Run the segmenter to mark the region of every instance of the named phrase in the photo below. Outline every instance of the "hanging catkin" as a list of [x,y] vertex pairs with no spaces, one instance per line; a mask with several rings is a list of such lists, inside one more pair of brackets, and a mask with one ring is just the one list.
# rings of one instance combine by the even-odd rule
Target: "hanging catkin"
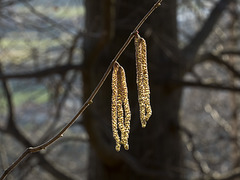
[[128,140],[130,131],[130,127],[131,113],[129,104],[128,95],[128,91],[127,87],[126,78],[125,72],[122,66],[119,67],[120,73],[121,81],[121,89],[122,99],[124,110],[125,117],[124,124],[125,129],[124,130],[123,135],[124,133],[122,140],[122,144],[123,144],[125,149],[127,150],[129,149]]
[[117,81],[117,75],[119,66],[118,66],[115,64],[113,68],[112,77],[112,108],[111,106],[112,110],[112,126],[113,136],[116,142],[116,148],[115,146],[116,151],[120,151],[120,138],[118,134],[117,116],[117,98],[118,94]]
[[138,35],[140,34],[136,34],[135,39],[135,46],[136,66],[136,72],[137,76],[136,80],[138,91],[138,98],[140,114],[140,118],[142,126],[142,127],[146,127],[147,122],[152,114],[152,110],[150,104],[150,92],[148,75],[147,64],[147,59],[146,42],[143,38]]
[[[129,148],[128,141],[130,129],[130,123],[131,115],[128,98],[128,93],[126,79],[125,72],[122,66],[121,66],[116,62],[113,67],[112,78],[112,124],[113,136],[116,142],[116,148],[115,146],[116,151],[120,151],[121,145],[122,144],[127,151]],[[121,134],[121,138],[120,139],[118,130],[119,129]]]

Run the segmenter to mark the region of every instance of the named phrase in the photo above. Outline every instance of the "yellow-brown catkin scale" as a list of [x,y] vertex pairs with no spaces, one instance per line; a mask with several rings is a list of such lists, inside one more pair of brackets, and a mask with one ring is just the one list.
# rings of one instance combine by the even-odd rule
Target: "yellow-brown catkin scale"
[[118,94],[117,81],[118,83],[117,79],[117,75],[119,66],[118,66],[115,64],[113,68],[112,77],[112,108],[111,106],[112,112],[112,126],[113,136],[116,142],[116,148],[115,146],[116,151],[120,151],[120,146],[121,148],[120,142],[120,138],[118,133],[117,116],[118,118],[117,113],[117,98]]
[[142,126],[142,127],[146,127],[147,122],[152,114],[152,111],[150,103],[150,93],[149,82],[147,64],[147,57],[146,42],[143,38],[138,35],[140,34],[136,34],[135,39],[135,46],[136,66],[136,72],[137,76],[136,80],[138,91],[138,98],[140,114],[140,118]]
[[122,138],[122,144],[123,144],[125,149],[128,150],[129,148],[128,141],[130,130],[130,123],[131,115],[129,103],[128,96],[128,91],[127,87],[126,78],[125,72],[122,66],[119,67],[121,82],[121,88],[122,102],[123,102],[125,118],[124,123],[124,130]]
[[[129,148],[128,142],[130,127],[130,123],[131,115],[128,98],[128,93],[126,79],[125,72],[122,66],[121,67],[117,61],[114,65],[113,69],[112,78],[112,122],[113,136],[116,142],[116,151],[120,151],[121,145],[122,144],[127,151]],[[121,141],[118,132],[118,128],[119,128],[121,135]]]
[[124,118],[123,105],[122,101],[123,97],[122,93],[121,80],[121,75],[119,70],[118,69],[117,78],[118,82],[117,83],[118,92],[117,101],[117,110],[118,122],[118,126],[121,133],[121,144],[125,144],[123,142],[125,129],[124,122]]

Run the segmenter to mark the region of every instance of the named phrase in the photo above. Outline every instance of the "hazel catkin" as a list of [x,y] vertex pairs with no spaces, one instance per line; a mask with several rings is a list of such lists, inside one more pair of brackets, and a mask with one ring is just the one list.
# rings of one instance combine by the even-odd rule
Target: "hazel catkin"
[[136,72],[137,76],[136,80],[138,91],[138,98],[140,115],[140,119],[142,127],[146,127],[147,122],[152,114],[152,111],[150,103],[150,92],[149,81],[147,65],[147,53],[146,42],[143,38],[138,35],[140,34],[136,34],[135,37],[135,46],[136,66]]
[[118,94],[117,83],[117,74],[119,66],[118,66],[115,64],[113,68],[112,77],[112,103],[111,107],[112,117],[112,126],[113,136],[116,142],[116,148],[115,146],[116,151],[120,151],[120,146],[121,148],[120,142],[120,138],[118,132],[117,115],[117,98]]
[[[130,124],[131,114],[129,105],[128,94],[126,79],[124,68],[118,63],[116,62],[113,67],[112,78],[112,124],[113,136],[116,142],[116,148],[115,146],[116,151],[120,151],[121,145],[122,144],[127,151],[129,148],[128,141],[130,129]],[[121,139],[119,136],[119,130],[121,134]]]

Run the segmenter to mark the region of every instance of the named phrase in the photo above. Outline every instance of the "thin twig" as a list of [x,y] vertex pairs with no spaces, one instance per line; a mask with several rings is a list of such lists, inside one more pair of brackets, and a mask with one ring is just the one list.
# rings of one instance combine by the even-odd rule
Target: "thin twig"
[[[10,91],[9,86],[7,80],[3,78],[2,81],[3,90],[6,98],[8,109],[8,119],[7,117],[8,121],[7,124],[8,127],[13,126],[14,123],[15,125],[14,119],[14,115],[12,99],[12,93]],[[0,66],[0,77],[3,74],[2,67],[1,63]]]
[[[17,127],[17,124],[15,123],[14,110],[13,102],[12,97],[12,93],[10,88],[6,79],[2,79],[3,90],[5,94],[6,99],[8,108],[8,116],[7,127],[2,130],[6,130],[2,132],[10,134],[11,136],[15,138],[20,142],[26,147],[30,147],[33,146],[24,136],[19,130]],[[40,165],[46,170],[52,173],[56,178],[61,179],[72,180],[72,178],[64,173],[60,171],[59,171],[48,162],[43,155],[38,153],[39,154],[35,154],[38,159],[39,159],[41,163]],[[0,63],[0,65],[0,76],[2,72],[1,65]]]
[[208,164],[207,163],[203,158],[203,154],[198,151],[196,146],[194,142],[194,138],[192,133],[186,128],[182,126],[180,128],[182,133],[185,135],[183,139],[183,140],[188,151],[190,152],[193,159],[202,174],[203,177],[210,174],[211,173],[211,169],[210,169]]
[[221,54],[222,55],[232,55],[239,56],[240,54],[240,50],[224,50],[226,51],[222,51]]
[[21,2],[26,6],[24,7],[28,8],[30,12],[31,12],[42,19],[47,23],[48,23],[54,27],[58,27],[58,29],[62,30],[62,31],[70,34],[74,34],[68,29],[70,28],[67,28],[64,26],[56,22],[52,19],[42,13],[33,7],[28,1],[25,0]]
[[[193,87],[209,89],[220,91],[219,90],[225,91],[236,92],[240,92],[240,87],[236,86],[230,86],[219,83],[206,83],[190,81],[180,80],[172,80],[168,82],[168,84],[173,85],[175,85],[183,87]],[[160,85],[166,82],[159,82],[161,83],[157,83]]]
[[86,109],[89,105],[93,103],[93,100],[96,95],[104,83],[106,79],[111,71],[113,66],[127,47],[139,29],[146,20],[152,13],[155,9],[161,5],[162,0],[158,0],[153,6],[142,19],[131,34],[130,34],[128,38],[124,44],[118,52],[108,67],[105,73],[100,81],[90,96],[77,113],[72,119],[62,130],[49,140],[46,142],[38,146],[34,147],[30,147],[25,150],[12,165],[7,168],[4,172],[0,179],[1,180],[5,179],[10,172],[27,156],[32,153],[37,152],[43,149],[44,149],[63,136],[64,132],[71,126]]
[[232,65],[229,62],[225,61],[220,57],[211,53],[208,53],[204,54],[201,58],[201,62],[202,62],[207,60],[215,62],[221,65],[223,65],[236,77],[240,78],[240,74],[238,70]]
[[47,67],[43,69],[37,70],[33,72],[29,72],[25,73],[26,72],[20,73],[16,73],[8,74],[4,73],[0,74],[0,80],[5,79],[23,79],[38,78],[42,78],[53,75],[58,74],[63,74],[69,71],[76,70],[81,70],[84,68],[82,64],[71,64],[65,63],[67,64],[51,67]]

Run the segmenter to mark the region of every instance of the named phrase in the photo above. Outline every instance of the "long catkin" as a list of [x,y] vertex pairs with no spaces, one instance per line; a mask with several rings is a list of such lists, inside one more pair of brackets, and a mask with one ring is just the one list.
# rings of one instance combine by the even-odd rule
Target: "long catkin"
[[120,66],[119,71],[120,69],[121,86],[122,102],[123,102],[124,110],[125,119],[124,122],[124,129],[125,127],[123,134],[124,134],[122,140],[122,144],[123,144],[125,149],[127,150],[129,149],[128,140],[130,131],[130,127],[131,113],[129,104],[128,95],[128,91],[127,87],[126,78],[125,72],[122,66]]
[[[128,93],[126,79],[125,72],[123,68],[120,64],[116,62],[113,68],[112,79],[112,124],[113,136],[116,142],[116,148],[115,146],[116,151],[120,151],[121,145],[122,144],[127,151],[129,148],[128,141],[130,129],[130,123],[131,115],[128,97]],[[119,135],[118,128],[121,134],[121,138],[120,139]]]
[[118,117],[117,112],[117,98],[118,94],[117,81],[117,75],[119,66],[118,66],[115,64],[113,68],[112,77],[112,103],[111,107],[112,117],[112,126],[113,136],[116,142],[116,148],[115,146],[116,151],[120,151],[120,146],[121,148],[120,142],[120,138],[118,133],[118,129],[117,118]]
[[140,115],[140,119],[142,126],[142,127],[146,127],[147,122],[152,114],[152,111],[150,103],[150,92],[149,81],[147,65],[147,54],[146,41],[141,37],[140,37],[138,33],[135,37],[135,46],[136,66],[136,72],[137,76],[136,80],[138,91],[138,98]]

